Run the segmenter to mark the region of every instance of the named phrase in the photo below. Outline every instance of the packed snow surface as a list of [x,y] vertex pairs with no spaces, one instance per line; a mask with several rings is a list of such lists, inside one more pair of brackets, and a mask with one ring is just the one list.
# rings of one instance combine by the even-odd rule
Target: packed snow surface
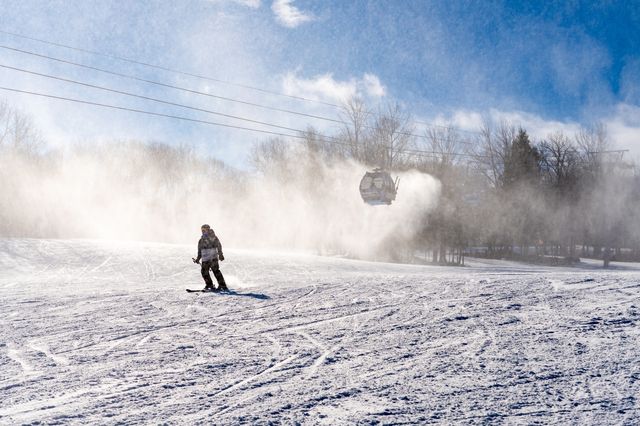
[[304,424],[398,423],[521,424],[638,424],[640,388],[640,270],[636,264],[602,271],[596,263],[573,268],[534,267],[512,263],[469,261],[465,268],[386,264],[295,254],[226,250],[222,270],[235,294],[185,293],[186,288],[203,288],[198,266],[190,262],[196,246],[65,240],[2,239],[0,245],[0,423],[175,424],[299,423]]

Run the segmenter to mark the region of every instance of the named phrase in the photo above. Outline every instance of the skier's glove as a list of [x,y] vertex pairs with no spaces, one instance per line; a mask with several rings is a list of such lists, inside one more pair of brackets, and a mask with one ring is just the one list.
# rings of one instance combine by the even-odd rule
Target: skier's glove
[[192,258],[192,261],[197,264],[201,263],[198,261],[200,260],[198,260],[194,258]]
[[221,253],[219,256],[219,260],[222,261],[226,260],[225,259],[223,254]]

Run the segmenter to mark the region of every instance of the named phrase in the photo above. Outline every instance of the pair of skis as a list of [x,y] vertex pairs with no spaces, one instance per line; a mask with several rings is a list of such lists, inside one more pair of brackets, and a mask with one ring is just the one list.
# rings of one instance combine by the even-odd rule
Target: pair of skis
[[230,290],[222,290],[224,291],[216,290],[215,290],[195,289],[186,289],[187,292],[192,293],[199,293],[197,292],[204,293],[210,293],[225,294],[229,294],[234,293]]

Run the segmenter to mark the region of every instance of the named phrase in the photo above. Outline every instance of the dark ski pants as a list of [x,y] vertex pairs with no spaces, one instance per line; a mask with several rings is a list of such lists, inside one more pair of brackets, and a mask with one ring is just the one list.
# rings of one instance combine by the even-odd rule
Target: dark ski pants
[[219,288],[226,288],[226,284],[223,276],[219,268],[219,263],[217,259],[210,261],[203,261],[201,264],[201,274],[205,282],[207,287],[213,288],[213,283],[209,271],[211,269],[217,281]]

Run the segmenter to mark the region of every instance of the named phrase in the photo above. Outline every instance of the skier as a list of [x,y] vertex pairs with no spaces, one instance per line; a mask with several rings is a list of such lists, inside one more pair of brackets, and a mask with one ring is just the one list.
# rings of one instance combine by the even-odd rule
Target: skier
[[[205,291],[229,291],[223,276],[219,268],[219,264],[218,260],[223,261],[224,257],[221,244],[218,238],[208,224],[204,224],[201,228],[202,236],[198,243],[198,251],[197,258],[193,259],[193,263],[199,263],[202,259],[201,268],[201,274],[205,282]],[[211,269],[218,283],[218,289],[214,288],[212,279],[209,273],[210,268]]]

